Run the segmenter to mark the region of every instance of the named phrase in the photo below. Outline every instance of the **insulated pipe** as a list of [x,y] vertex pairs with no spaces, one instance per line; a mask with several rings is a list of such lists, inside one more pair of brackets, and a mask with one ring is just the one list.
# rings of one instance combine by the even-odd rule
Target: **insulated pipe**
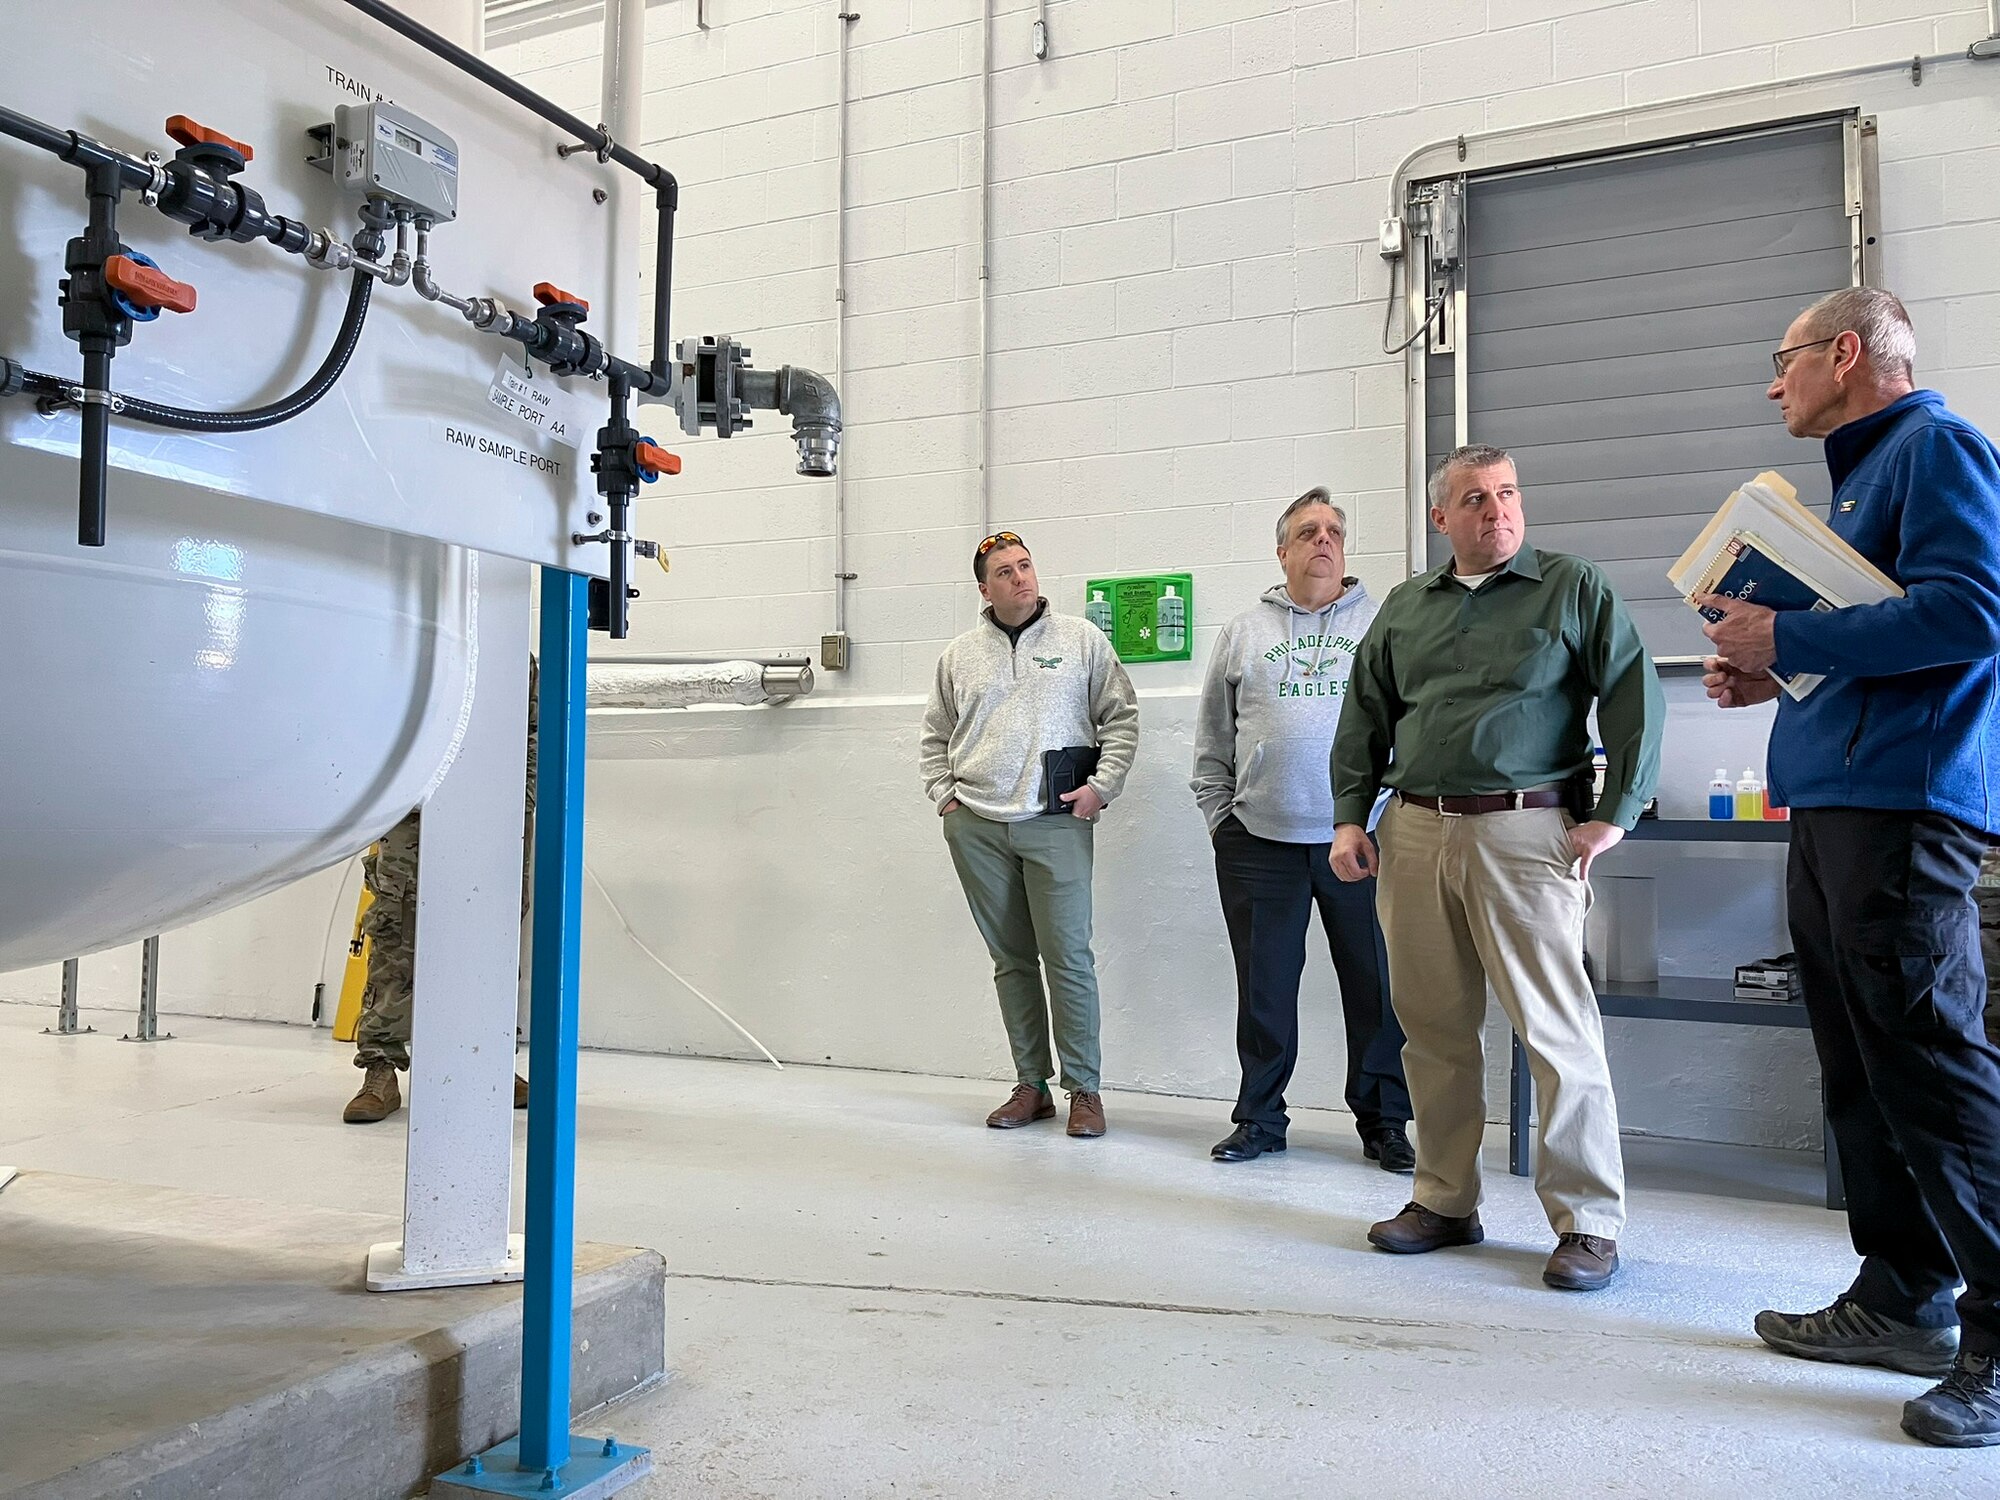
[[808,695],[813,689],[813,670],[807,665],[773,667],[742,659],[708,664],[658,667],[622,662],[593,666],[589,672],[588,699],[591,708],[671,709],[705,705],[758,706]]

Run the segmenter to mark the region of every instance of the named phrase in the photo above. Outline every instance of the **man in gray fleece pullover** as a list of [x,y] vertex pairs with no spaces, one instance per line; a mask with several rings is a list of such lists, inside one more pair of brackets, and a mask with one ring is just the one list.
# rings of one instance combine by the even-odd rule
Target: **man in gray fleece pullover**
[[[995,983],[1019,1081],[1008,1099],[987,1118],[992,1128],[1015,1128],[1056,1114],[1049,1091],[1051,1031],[1071,1105],[1068,1134],[1093,1138],[1105,1132],[1100,1087],[1099,1004],[1091,941],[1093,835],[1096,818],[1121,790],[1136,750],[1139,714],[1131,683],[1104,634],[1085,619],[1053,613],[1041,597],[1032,559],[1018,534],[1002,531],[981,541],[972,568],[988,606],[978,624],[949,644],[938,664],[920,744],[920,772],[943,821],[944,836],[976,924],[995,963]],[[1096,770],[1052,803],[1044,777],[1047,753],[1095,747]]]
[[1219,890],[1239,979],[1237,1040],[1242,1079],[1232,1133],[1211,1150],[1219,1161],[1242,1161],[1285,1149],[1288,1120],[1283,1094],[1297,1061],[1298,999],[1311,913],[1317,904],[1339,982],[1347,1041],[1346,1097],[1368,1156],[1390,1171],[1412,1171],[1415,1157],[1404,1130],[1412,1114],[1399,1059],[1404,1038],[1389,1004],[1386,952],[1375,912],[1373,881],[1343,884],[1329,866],[1335,819],[1329,758],[1355,652],[1378,607],[1360,581],[1345,576],[1345,514],[1317,487],[1290,504],[1277,523],[1277,555],[1287,579],[1224,628],[1210,659],[1199,710],[1192,789],[1211,829]]

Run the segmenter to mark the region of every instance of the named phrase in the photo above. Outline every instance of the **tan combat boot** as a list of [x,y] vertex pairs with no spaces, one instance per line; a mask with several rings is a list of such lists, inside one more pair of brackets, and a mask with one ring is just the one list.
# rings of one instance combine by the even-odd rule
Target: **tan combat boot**
[[364,1083],[345,1109],[342,1120],[347,1123],[373,1123],[381,1121],[401,1108],[402,1101],[394,1064],[379,1062],[367,1066]]

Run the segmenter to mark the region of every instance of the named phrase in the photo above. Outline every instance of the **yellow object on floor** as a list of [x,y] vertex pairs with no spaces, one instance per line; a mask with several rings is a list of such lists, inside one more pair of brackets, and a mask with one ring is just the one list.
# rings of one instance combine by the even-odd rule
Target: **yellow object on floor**
[[353,932],[344,969],[332,1034],[335,1041],[352,1043],[356,1039],[372,943],[362,932],[362,921],[373,900],[373,895],[364,882],[361,888]]

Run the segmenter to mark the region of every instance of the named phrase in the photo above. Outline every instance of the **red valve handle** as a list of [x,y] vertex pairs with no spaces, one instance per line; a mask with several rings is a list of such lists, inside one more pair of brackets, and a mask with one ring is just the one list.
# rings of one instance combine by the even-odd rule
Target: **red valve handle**
[[104,274],[107,283],[137,306],[159,308],[178,313],[189,313],[195,310],[197,299],[196,288],[175,279],[156,267],[149,267],[122,255],[114,255],[105,262]]
[[546,306],[566,303],[576,305],[588,313],[589,303],[579,296],[564,290],[548,282],[539,282],[533,289],[533,295],[539,304]]
[[663,449],[649,441],[642,439],[635,446],[634,455],[637,466],[643,471],[656,476],[661,474],[676,475],[681,473],[682,461],[679,455]]
[[246,163],[254,158],[253,148],[218,131],[200,124],[184,114],[176,114],[167,119],[165,127],[166,133],[181,145],[211,144],[225,146],[237,152]]

